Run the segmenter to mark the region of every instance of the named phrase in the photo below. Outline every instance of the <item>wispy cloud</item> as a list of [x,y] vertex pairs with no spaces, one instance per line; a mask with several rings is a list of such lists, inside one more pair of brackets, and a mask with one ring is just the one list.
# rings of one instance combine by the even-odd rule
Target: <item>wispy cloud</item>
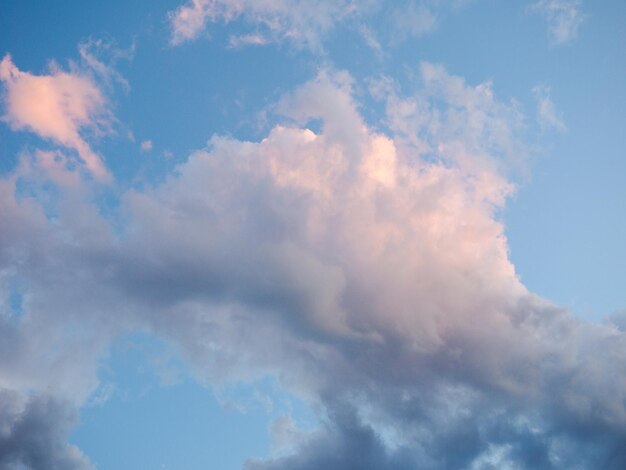
[[[192,0],[169,13],[172,45],[177,45],[195,39],[205,31],[208,25],[220,22],[226,23],[240,21],[253,27],[249,34],[238,34],[231,37],[231,47],[266,44],[276,42],[287,42],[298,47],[305,47],[315,51],[321,51],[325,40],[332,31],[340,27],[352,28],[360,33],[367,44],[376,48],[382,36],[392,43],[397,43],[409,38],[419,37],[431,33],[437,29],[437,10],[459,8],[468,2],[449,1],[413,0],[394,2],[392,9],[381,0],[357,2],[346,0],[322,0],[312,1],[290,0],[279,1],[273,0],[259,2],[252,0],[235,1],[229,0]],[[380,28],[381,17],[385,26]]]
[[152,150],[153,148],[153,144],[152,140],[145,140],[141,142],[140,147],[141,151],[144,152],[148,152]]
[[547,22],[549,39],[553,45],[563,45],[572,41],[577,37],[579,29],[585,18],[585,16],[581,10],[582,0],[539,0],[530,6],[530,11],[541,14]]
[[432,9],[421,3],[410,3],[407,5],[398,5],[393,11],[391,18],[391,37],[394,42],[399,42],[407,38],[414,37],[419,37],[433,32],[437,27],[437,19]]
[[236,48],[246,46],[259,46],[268,44],[269,40],[264,36],[260,34],[247,34],[243,35],[234,35],[230,36],[229,41],[229,47]]
[[[323,0],[315,2],[304,2],[297,0],[256,2],[252,0],[246,0],[235,2],[228,0],[193,0],[170,13],[170,22],[172,30],[172,43],[176,45],[195,38],[204,31],[206,24],[221,21],[228,22],[241,18],[264,29],[269,37],[275,40],[289,39],[295,43],[314,48],[319,48],[321,36],[332,28],[335,23],[355,13],[360,8],[355,4],[347,0],[333,1]],[[253,37],[261,37],[257,33]]]
[[567,129],[561,117],[557,111],[551,97],[551,89],[545,85],[538,85],[533,87],[532,92],[536,102],[537,108],[537,121],[542,130],[551,130],[564,131]]

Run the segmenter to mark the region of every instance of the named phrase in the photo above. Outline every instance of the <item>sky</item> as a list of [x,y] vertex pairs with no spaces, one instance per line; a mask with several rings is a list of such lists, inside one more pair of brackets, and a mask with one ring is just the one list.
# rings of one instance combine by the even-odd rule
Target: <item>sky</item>
[[579,0],[210,0],[8,1],[0,3],[0,470],[235,469],[626,469],[626,105],[626,2]]

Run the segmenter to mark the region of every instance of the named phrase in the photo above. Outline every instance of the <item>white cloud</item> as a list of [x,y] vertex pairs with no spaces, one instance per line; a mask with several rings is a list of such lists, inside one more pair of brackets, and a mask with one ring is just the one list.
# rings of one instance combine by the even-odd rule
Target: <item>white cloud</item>
[[229,41],[229,47],[236,48],[247,46],[259,46],[268,44],[269,40],[265,36],[258,34],[248,34],[244,35],[236,35],[230,36]]
[[141,151],[144,152],[148,152],[152,150],[153,148],[153,142],[150,140],[145,140],[141,142],[140,147]]
[[544,85],[538,85],[532,88],[533,95],[537,104],[537,121],[542,129],[543,130],[549,130],[553,129],[559,131],[564,131],[567,129],[561,117],[557,112],[551,97],[551,92],[550,88]]
[[577,37],[579,28],[586,17],[581,11],[582,0],[539,0],[530,7],[531,11],[539,13],[546,19],[548,27],[548,35],[553,45],[561,45],[566,44],[572,41]]
[[84,136],[84,132],[89,130],[98,132],[109,125],[111,117],[107,101],[97,84],[87,75],[78,73],[66,72],[56,66],[52,66],[49,75],[35,75],[20,70],[14,64],[10,55],[6,55],[0,63],[0,79],[4,84],[5,92],[3,120],[16,130],[28,130],[42,137],[53,141],[77,152],[89,171],[100,180],[110,180],[110,175],[101,158],[91,147]]

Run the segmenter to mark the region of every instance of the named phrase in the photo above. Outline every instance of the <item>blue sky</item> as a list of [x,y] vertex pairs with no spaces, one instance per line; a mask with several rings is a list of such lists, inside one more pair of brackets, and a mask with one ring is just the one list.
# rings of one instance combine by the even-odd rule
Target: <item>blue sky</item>
[[619,1],[548,0],[503,2],[494,0],[320,1],[274,0],[181,0],[142,2],[5,2],[0,9],[0,303],[0,426],[0,468],[168,468],[172,469],[391,468],[572,468],[620,468],[626,461],[626,300],[624,296],[626,251],[626,134],[626,3]]

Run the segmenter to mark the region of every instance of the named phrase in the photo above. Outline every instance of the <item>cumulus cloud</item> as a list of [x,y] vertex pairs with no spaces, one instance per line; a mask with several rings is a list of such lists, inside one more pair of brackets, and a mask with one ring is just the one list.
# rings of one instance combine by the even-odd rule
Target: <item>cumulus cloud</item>
[[[513,188],[498,170],[498,163],[515,145],[518,110],[496,101],[488,84],[471,87],[436,65],[424,64],[417,99],[394,96],[389,118],[397,120],[397,110],[423,103],[415,131],[424,144],[422,152],[401,153],[393,138],[371,131],[359,116],[351,96],[349,76],[323,74],[287,97],[280,107],[299,125],[320,117],[325,124],[320,134],[301,127],[277,127],[259,144],[214,137],[210,152],[197,152],[172,180],[151,194],[129,194],[129,202],[140,240],[151,234],[154,246],[137,247],[134,255],[178,267],[177,286],[167,298],[178,312],[176,326],[159,318],[158,329],[179,339],[203,374],[213,378],[276,369],[287,385],[317,403],[328,413],[326,427],[303,442],[293,456],[249,464],[251,468],[343,468],[358,467],[363,455],[380,468],[456,468],[519,466],[523,468],[558,468],[576,463],[588,468],[623,465],[626,338],[613,327],[584,324],[525,290],[508,259],[503,227],[494,216]],[[148,268],[140,274],[126,271],[130,279],[152,277],[152,287],[141,285],[149,292],[161,292],[168,276]],[[220,299],[212,316],[204,316],[201,298]],[[601,358],[612,357],[611,373]],[[214,189],[210,198],[202,197],[207,186]],[[590,433],[604,438],[587,440]],[[179,248],[193,247],[187,255]]]
[[549,39],[553,45],[563,45],[572,41],[577,37],[579,28],[586,17],[581,10],[582,0],[539,0],[530,6],[530,10],[542,15],[547,22]]
[[[370,85],[374,94],[386,103],[387,117],[380,130],[362,119],[349,74],[326,71],[285,96],[276,109],[285,116],[257,143],[216,135],[157,186],[127,191],[121,198],[119,218],[124,221],[122,232],[100,214],[86,184],[63,190],[59,200],[49,201],[38,192],[22,194],[20,180],[43,192],[52,172],[76,172],[59,158],[48,158],[48,167],[29,162],[35,157],[24,156],[19,171],[1,180],[0,217],[11,222],[0,227],[0,281],[26,278],[24,312],[19,319],[9,313],[0,325],[1,345],[18,352],[11,361],[0,361],[0,386],[23,396],[30,390],[49,389],[78,405],[96,389],[95,367],[108,342],[123,331],[144,329],[178,345],[199,379],[211,384],[270,376],[311,405],[322,425],[312,432],[298,432],[290,454],[247,462],[250,469],[311,468],[548,468],[622,468],[626,462],[626,335],[613,324],[589,324],[527,291],[510,263],[504,228],[498,216],[515,187],[506,176],[506,164],[520,150],[520,113],[515,104],[499,101],[490,83],[471,85],[436,65],[424,63],[413,89],[407,92],[385,76]],[[308,123],[321,120],[321,129],[314,133]]]
[[542,130],[549,130],[553,129],[559,131],[565,131],[566,127],[561,117],[557,111],[551,97],[551,89],[544,85],[536,85],[532,90],[533,95],[537,104],[537,120]]
[[90,172],[100,180],[110,180],[110,175],[99,155],[94,152],[84,137],[85,130],[97,131],[107,127],[110,117],[106,99],[98,86],[89,76],[74,72],[67,72],[52,64],[49,75],[36,75],[22,71],[14,64],[11,55],[6,55],[0,63],[0,79],[4,85],[4,113],[3,120],[16,130],[29,130],[43,138],[48,139],[76,151]]
[[153,141],[148,139],[141,142],[140,147],[141,151],[144,152],[148,152],[152,150],[153,148]]

